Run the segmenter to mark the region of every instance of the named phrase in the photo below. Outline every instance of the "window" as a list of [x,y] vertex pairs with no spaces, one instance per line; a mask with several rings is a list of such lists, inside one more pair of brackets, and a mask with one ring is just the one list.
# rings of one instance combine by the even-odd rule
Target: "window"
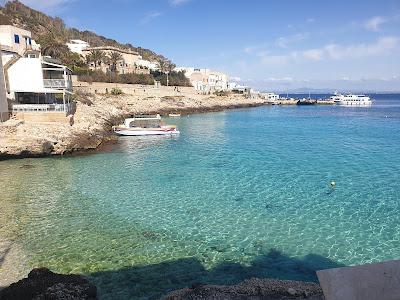
[[32,45],[32,39],[30,38],[27,40],[29,41],[29,45]]
[[15,34],[14,37],[15,43],[18,44],[20,43],[20,40],[19,35]]

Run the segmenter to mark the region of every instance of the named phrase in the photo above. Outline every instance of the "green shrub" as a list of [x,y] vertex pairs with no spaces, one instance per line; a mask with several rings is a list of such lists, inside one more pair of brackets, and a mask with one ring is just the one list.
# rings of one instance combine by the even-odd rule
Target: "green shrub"
[[215,90],[214,95],[222,97],[225,96],[229,96],[230,94],[230,92],[226,91],[216,91]]
[[123,94],[122,90],[118,88],[114,88],[111,90],[111,94],[114,95],[119,95]]
[[[185,76],[185,72],[181,71],[182,72],[171,71],[168,76],[169,86],[192,86],[189,79]],[[167,76],[166,74],[159,71],[154,71],[156,72],[152,72],[152,74],[155,80],[160,81],[163,86],[167,86]]]
[[139,74],[129,73],[127,74],[123,74],[119,75],[119,82],[121,83],[130,84],[134,84],[153,85],[154,83],[154,79],[152,75],[148,74]]

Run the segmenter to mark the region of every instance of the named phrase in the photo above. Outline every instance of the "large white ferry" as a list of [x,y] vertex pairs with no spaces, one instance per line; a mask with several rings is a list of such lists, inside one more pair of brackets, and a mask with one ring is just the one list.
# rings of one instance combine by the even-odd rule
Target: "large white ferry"
[[126,136],[135,136],[158,135],[175,135],[180,133],[174,125],[165,125],[162,123],[160,115],[144,115],[140,116],[136,116],[132,118],[125,119],[124,124],[118,126],[114,126],[113,129],[116,134]]
[[349,94],[345,95],[339,94],[334,94],[336,95],[330,97],[330,99],[334,101],[337,104],[343,106],[370,106],[372,105],[372,101],[369,96],[363,95],[359,95]]

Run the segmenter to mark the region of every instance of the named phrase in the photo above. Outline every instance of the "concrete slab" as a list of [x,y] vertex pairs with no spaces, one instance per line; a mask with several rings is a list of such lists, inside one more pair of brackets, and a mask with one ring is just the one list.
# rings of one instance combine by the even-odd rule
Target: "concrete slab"
[[339,268],[317,271],[317,275],[325,296],[326,300],[400,300],[400,260],[396,260],[380,263],[349,267]]

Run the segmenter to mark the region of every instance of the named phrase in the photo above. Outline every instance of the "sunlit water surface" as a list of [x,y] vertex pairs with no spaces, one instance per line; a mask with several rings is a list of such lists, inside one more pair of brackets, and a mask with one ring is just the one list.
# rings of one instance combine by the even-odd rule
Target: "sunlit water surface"
[[[19,245],[25,253],[30,267],[44,266],[58,272],[86,274],[95,282],[103,299],[156,298],[171,290],[188,286],[196,282],[233,283],[253,276],[306,280],[315,280],[314,270],[338,266],[358,264],[400,258],[400,95],[380,95],[371,108],[348,108],[327,106],[291,107],[265,107],[195,115],[171,121],[179,126],[182,134],[176,138],[120,138],[116,145],[104,152],[82,156],[4,161],[0,163],[0,238]],[[336,182],[335,189],[330,186],[331,180]]]

